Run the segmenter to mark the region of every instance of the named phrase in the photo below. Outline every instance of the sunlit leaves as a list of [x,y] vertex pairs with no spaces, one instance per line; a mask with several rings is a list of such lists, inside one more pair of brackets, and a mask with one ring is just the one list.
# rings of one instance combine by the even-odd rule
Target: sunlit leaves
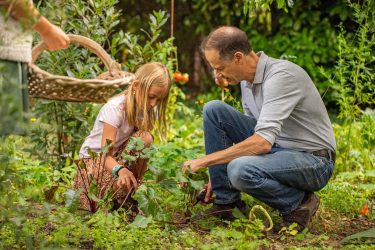
[[77,210],[79,205],[79,200],[80,194],[81,194],[83,190],[81,189],[78,190],[68,189],[65,194],[65,207],[67,207],[69,211],[71,211],[72,212]]
[[146,228],[151,221],[152,223],[152,216],[150,216],[146,217],[141,215],[137,215],[134,220],[129,226],[131,227],[142,228]]
[[151,187],[147,187],[146,185],[142,185],[136,192],[134,196],[134,198],[138,201],[138,205],[141,210],[147,215],[152,215],[157,218],[157,215],[160,211],[155,195],[155,190]]
[[[245,15],[248,14],[249,16],[253,13],[258,9],[269,9],[272,4],[275,1],[273,0],[255,0],[257,1],[251,0],[243,0],[244,4],[243,6],[243,10]],[[294,1],[292,0],[276,0],[277,6],[278,9],[282,9],[287,12],[288,10],[287,8],[289,7],[290,8],[294,5]]]

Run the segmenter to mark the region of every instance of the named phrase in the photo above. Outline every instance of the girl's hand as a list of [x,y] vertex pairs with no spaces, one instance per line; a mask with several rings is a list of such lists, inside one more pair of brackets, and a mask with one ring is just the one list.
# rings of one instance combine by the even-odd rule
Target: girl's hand
[[135,191],[138,187],[138,184],[136,179],[131,171],[126,168],[123,168],[118,172],[119,176],[117,183],[117,185],[121,188],[125,188],[125,186],[127,190],[131,190],[131,189],[133,186]]

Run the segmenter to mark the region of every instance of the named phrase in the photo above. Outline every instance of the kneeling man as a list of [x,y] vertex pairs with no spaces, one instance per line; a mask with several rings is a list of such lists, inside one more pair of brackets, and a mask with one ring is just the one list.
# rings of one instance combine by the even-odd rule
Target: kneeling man
[[298,230],[305,228],[319,207],[319,198],[314,192],[323,188],[331,177],[334,166],[336,146],[331,124],[324,104],[314,84],[306,72],[300,66],[288,61],[271,58],[263,52],[255,53],[245,33],[236,27],[224,26],[213,31],[201,45],[206,59],[214,71],[217,84],[226,81],[232,85],[241,84],[243,113],[220,101],[212,101],[206,104],[203,112],[206,156],[201,158],[184,162],[183,171],[189,168],[193,173],[208,166],[210,180],[206,199],[213,192],[215,196],[214,206],[206,212],[228,220],[233,219],[231,210],[236,207],[242,209],[246,206],[240,199],[240,192],[244,192],[280,211],[284,224],[298,223]]

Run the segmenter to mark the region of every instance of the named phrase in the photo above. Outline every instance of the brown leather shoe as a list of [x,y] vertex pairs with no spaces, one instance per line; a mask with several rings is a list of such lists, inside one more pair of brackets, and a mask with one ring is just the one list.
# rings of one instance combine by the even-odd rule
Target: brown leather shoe
[[194,219],[198,219],[205,218],[213,216],[224,220],[232,221],[236,219],[233,215],[233,209],[237,207],[241,212],[245,214],[247,207],[245,203],[241,200],[238,201],[233,203],[227,204],[216,204],[214,203],[212,207],[208,209],[197,215]]
[[274,227],[275,231],[279,232],[280,231],[282,227],[287,227],[293,223],[297,223],[297,227],[295,228],[294,229],[300,232],[308,226],[312,219],[318,209],[320,202],[320,197],[315,194],[311,192],[312,193],[309,193],[307,198],[306,201],[302,202],[295,210],[290,213],[286,215],[283,215],[283,222],[279,225]]

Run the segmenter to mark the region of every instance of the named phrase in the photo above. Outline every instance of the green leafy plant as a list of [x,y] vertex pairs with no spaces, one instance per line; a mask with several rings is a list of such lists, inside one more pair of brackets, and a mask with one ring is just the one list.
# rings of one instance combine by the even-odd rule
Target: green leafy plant
[[140,65],[148,62],[155,61],[163,63],[172,73],[177,64],[176,58],[177,48],[173,44],[174,37],[161,41],[162,29],[168,19],[166,11],[154,11],[153,14],[150,14],[148,23],[149,31],[142,29],[142,31],[147,38],[143,45],[139,43],[141,39],[139,34],[125,33],[121,31],[115,35],[112,41],[119,44],[124,53],[122,57],[126,69],[133,71]]
[[[337,98],[340,111],[338,117],[344,120],[344,124],[348,126],[348,131],[344,136],[346,137],[345,142],[349,142],[355,129],[353,125],[358,121],[362,114],[362,109],[374,105],[374,99],[375,88],[373,83],[375,79],[375,73],[372,68],[375,64],[374,50],[375,46],[375,37],[369,13],[371,12],[374,5],[372,0],[368,0],[361,4],[354,3],[349,1],[348,4],[354,11],[354,16],[359,28],[353,35],[346,33],[341,25],[341,31],[338,37],[338,60],[333,74],[327,76],[332,86],[338,93]],[[343,160],[343,165],[347,164],[353,147],[350,142],[345,148]]]
[[308,231],[308,229],[306,228],[299,234],[297,230],[295,229],[298,225],[297,223],[293,223],[287,227],[282,227],[278,233],[280,235],[280,239],[282,240],[286,240],[290,238],[291,237],[295,237],[299,236],[298,239],[300,239],[304,237],[304,236]]
[[[103,180],[104,171],[108,150],[113,146],[112,142],[107,141],[107,145],[101,148],[100,153],[96,153],[89,148],[87,149],[91,159],[104,159],[95,167],[99,168],[93,173],[90,172],[83,160],[78,160],[74,161],[77,167],[77,178],[81,179],[83,183],[83,188],[76,191],[69,189],[66,194],[66,206],[72,211],[76,210],[78,206],[77,202],[81,193],[85,196],[89,203],[89,211],[93,213],[97,212],[101,208],[108,209],[108,203],[111,203],[114,196],[120,189],[115,192],[112,188],[116,180],[114,178],[112,182],[103,184]],[[155,149],[152,147],[145,147],[144,143],[141,138],[135,137],[131,137],[127,146],[122,153],[122,165],[129,167],[136,163],[138,159],[149,159]],[[122,208],[134,190],[130,189],[126,197],[117,209]],[[97,172],[97,175],[94,173]]]
[[361,239],[363,241],[369,241],[369,243],[373,243],[375,240],[375,228],[372,228],[358,233],[345,237],[341,242],[345,244],[346,242],[346,244],[352,241],[359,241],[360,243]]
[[358,120],[350,122],[348,120],[341,125],[337,123],[333,124],[333,128],[337,139],[337,156],[335,167],[335,174],[342,172],[354,170],[359,171],[364,171],[374,169],[375,155],[374,151],[375,145],[375,134],[373,131],[375,124],[375,116],[373,111],[367,109]]
[[[258,1],[244,0],[244,5],[243,9],[245,16],[247,13],[250,17],[254,11],[260,8],[267,9],[269,9],[271,4],[273,3],[273,0],[264,0]],[[294,1],[292,0],[278,0],[274,2],[278,3],[277,4],[277,8],[282,9],[287,12],[287,7],[291,7],[294,5]]]

